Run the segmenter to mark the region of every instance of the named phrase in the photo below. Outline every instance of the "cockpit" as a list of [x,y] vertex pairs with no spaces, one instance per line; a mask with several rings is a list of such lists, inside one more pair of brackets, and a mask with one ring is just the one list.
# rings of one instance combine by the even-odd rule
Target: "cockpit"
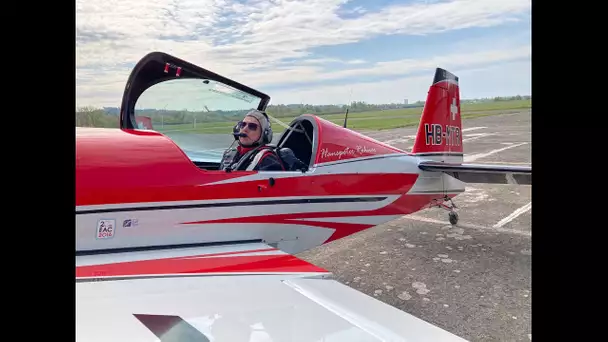
[[[237,141],[232,134],[234,125],[248,112],[259,107],[262,98],[246,93],[215,80],[187,79],[166,80],[148,88],[138,97],[134,108],[136,127],[140,129],[148,129],[160,132],[172,139],[199,168],[209,170],[217,170],[224,151]],[[290,153],[309,168],[312,160],[315,136],[314,131],[315,119],[304,115],[296,118],[284,117],[276,118],[269,113],[274,134],[272,145],[277,147],[276,152],[288,158]],[[287,126],[284,122],[285,119],[292,121]]]
[[[252,109],[265,111],[270,99],[268,95],[180,59],[160,52],[153,52],[142,59],[134,69],[127,83],[121,107],[121,128],[152,130],[159,132],[170,138],[188,157],[199,168],[207,170],[218,170],[224,152],[234,144],[237,138],[232,135],[234,126]],[[266,112],[270,118],[273,135],[271,145],[276,146],[275,152],[289,158],[295,158],[307,168],[313,165],[317,149],[318,134],[317,121],[313,116],[303,115],[295,117],[277,112]]]
[[278,151],[291,151],[296,158],[309,168],[314,164],[314,157],[318,148],[318,134],[317,123],[313,116],[307,115],[301,115],[293,120],[283,133],[277,143]]

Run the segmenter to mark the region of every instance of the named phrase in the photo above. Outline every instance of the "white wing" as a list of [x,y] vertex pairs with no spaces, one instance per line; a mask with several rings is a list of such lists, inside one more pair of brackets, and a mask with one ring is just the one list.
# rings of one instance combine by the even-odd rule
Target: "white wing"
[[78,341],[333,341],[465,341],[459,337],[331,279],[329,272],[263,243],[241,244],[77,256],[76,313],[76,337]]

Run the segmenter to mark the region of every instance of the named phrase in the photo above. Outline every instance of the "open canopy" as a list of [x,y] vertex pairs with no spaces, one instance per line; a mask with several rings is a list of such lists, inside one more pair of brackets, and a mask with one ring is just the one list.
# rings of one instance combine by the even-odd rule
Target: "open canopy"
[[229,146],[233,138],[231,134],[233,125],[243,117],[246,112],[253,109],[265,110],[270,99],[268,95],[180,59],[162,52],[153,52],[142,58],[132,71],[126,86],[122,102],[120,123],[122,129],[152,129],[168,136],[174,140],[193,161],[206,162],[215,162],[219,160],[223,151]]

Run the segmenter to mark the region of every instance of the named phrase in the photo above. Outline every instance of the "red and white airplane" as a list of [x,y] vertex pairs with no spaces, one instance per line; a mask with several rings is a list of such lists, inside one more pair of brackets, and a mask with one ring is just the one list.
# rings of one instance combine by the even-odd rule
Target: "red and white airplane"
[[[270,98],[265,94],[168,54],[156,52],[148,54],[135,66],[126,85],[120,115],[120,129],[76,128],[76,338],[85,341],[464,341],[460,337],[330,279],[330,272],[293,255],[435,205],[448,209],[453,225],[458,221],[450,199],[465,191],[465,182],[508,183],[531,184],[531,168],[464,164],[458,78],[444,69],[437,69],[426,103],[412,152],[404,151],[307,113],[293,120],[275,145],[288,171],[261,172],[248,170],[220,171],[216,136],[206,140],[182,130],[151,131],[152,118],[137,114],[136,107],[147,109],[173,100],[177,108],[197,107],[218,116],[265,109]],[[197,134],[216,124],[199,121],[191,131]]]

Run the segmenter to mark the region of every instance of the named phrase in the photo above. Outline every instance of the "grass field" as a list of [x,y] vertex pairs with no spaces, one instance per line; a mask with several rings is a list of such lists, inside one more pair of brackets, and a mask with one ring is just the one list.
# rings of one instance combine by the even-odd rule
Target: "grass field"
[[[349,129],[360,130],[380,130],[412,126],[416,126],[419,122],[422,108],[411,108],[407,109],[402,109],[379,111],[374,111],[355,113],[349,113],[347,125]],[[472,104],[466,103],[461,106],[461,114],[463,119],[485,116],[498,115],[531,108],[531,100],[514,100],[510,101],[505,101],[487,102]],[[159,132],[182,131],[186,131],[196,133],[220,134],[229,131],[235,123],[233,122],[207,122],[197,123],[196,127],[192,124],[173,125],[162,127],[156,121],[153,128]],[[321,114],[316,115],[337,124],[342,125],[344,120],[344,114]],[[287,124],[293,120],[296,116],[283,117],[276,118]],[[274,121],[273,123],[274,127],[279,126]]]

